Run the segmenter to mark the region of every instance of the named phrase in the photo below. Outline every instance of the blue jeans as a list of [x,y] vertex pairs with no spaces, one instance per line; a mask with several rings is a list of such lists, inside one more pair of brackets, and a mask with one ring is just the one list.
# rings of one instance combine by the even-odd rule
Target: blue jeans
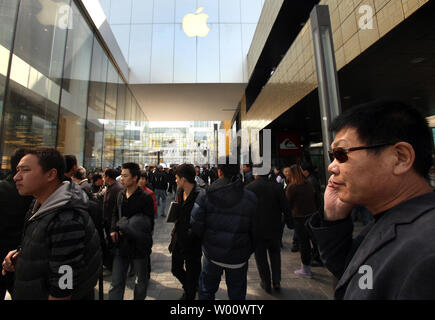
[[109,300],[123,300],[128,270],[131,263],[136,278],[135,282],[134,295],[134,300],[144,300],[147,294],[148,278],[148,258],[135,259],[131,259],[119,256],[119,250],[117,248],[115,254],[112,271],[112,279],[111,286],[109,292]]
[[215,300],[215,294],[219,288],[222,274],[225,269],[225,277],[227,288],[228,296],[230,300],[246,300],[247,282],[248,260],[243,267],[236,269],[224,268],[213,263],[208,258],[204,256],[203,261],[203,265],[199,280],[198,299],[201,300]]
[[155,189],[156,202],[158,207],[158,209],[157,216],[161,216],[165,214],[166,200],[166,190],[160,189]]

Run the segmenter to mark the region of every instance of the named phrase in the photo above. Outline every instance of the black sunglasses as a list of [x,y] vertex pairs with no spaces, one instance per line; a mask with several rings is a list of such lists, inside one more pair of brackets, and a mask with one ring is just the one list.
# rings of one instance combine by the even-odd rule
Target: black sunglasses
[[349,148],[345,148],[341,147],[333,148],[332,151],[328,151],[329,157],[331,161],[332,163],[336,158],[338,162],[343,163],[347,161],[348,159],[348,153],[352,151],[378,148],[390,145],[394,145],[396,143],[383,143],[381,144],[377,144],[369,146],[365,146]]

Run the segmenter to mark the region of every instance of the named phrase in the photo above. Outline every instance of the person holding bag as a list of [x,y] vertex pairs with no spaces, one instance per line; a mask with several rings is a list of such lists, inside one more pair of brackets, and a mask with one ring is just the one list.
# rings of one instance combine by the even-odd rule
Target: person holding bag
[[148,282],[148,275],[149,257],[152,245],[152,233],[154,225],[154,206],[152,197],[141,188],[137,187],[140,176],[140,168],[138,164],[134,163],[126,163],[122,165],[121,182],[125,189],[119,193],[112,217],[111,236],[113,241],[116,245],[115,253],[112,272],[112,280],[111,287],[109,291],[109,300],[122,300],[124,295],[125,287],[129,265],[131,264],[136,278],[136,282],[134,290],[134,300],[144,300],[146,297]]
[[171,242],[168,249],[172,254],[172,273],[178,279],[182,285],[184,290],[181,300],[194,300],[197,292],[199,276],[201,271],[201,258],[202,254],[201,245],[201,239],[191,233],[190,216],[197,197],[201,190],[195,181],[195,170],[193,165],[183,164],[176,167],[177,199],[177,218],[171,236]]

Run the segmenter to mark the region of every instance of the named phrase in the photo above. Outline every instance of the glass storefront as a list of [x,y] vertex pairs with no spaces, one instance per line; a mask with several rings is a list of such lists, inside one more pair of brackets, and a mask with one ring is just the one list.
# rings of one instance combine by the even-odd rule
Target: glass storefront
[[0,0],[0,115],[2,120],[0,126],[1,142],[0,151],[2,159],[1,170],[9,169],[10,156],[16,148],[40,146],[55,147],[64,154],[72,154],[76,156],[80,164],[89,169],[119,166],[127,160],[139,162],[140,148],[136,151],[131,140],[136,136],[124,130],[132,128],[132,122],[141,123],[138,127],[145,128],[146,118],[133,95],[91,28],[75,1],[65,0]]

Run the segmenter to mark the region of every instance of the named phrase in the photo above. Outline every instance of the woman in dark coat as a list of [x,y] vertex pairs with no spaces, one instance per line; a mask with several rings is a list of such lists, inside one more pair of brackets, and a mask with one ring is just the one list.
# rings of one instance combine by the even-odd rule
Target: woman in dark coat
[[305,226],[306,221],[317,211],[314,190],[310,183],[303,174],[299,165],[293,165],[290,167],[289,180],[289,184],[286,190],[286,196],[289,202],[293,218],[296,236],[299,242],[301,258],[302,262],[301,269],[295,271],[295,273],[301,276],[309,278],[312,277],[310,265],[311,263],[311,250],[312,250],[308,231]]

